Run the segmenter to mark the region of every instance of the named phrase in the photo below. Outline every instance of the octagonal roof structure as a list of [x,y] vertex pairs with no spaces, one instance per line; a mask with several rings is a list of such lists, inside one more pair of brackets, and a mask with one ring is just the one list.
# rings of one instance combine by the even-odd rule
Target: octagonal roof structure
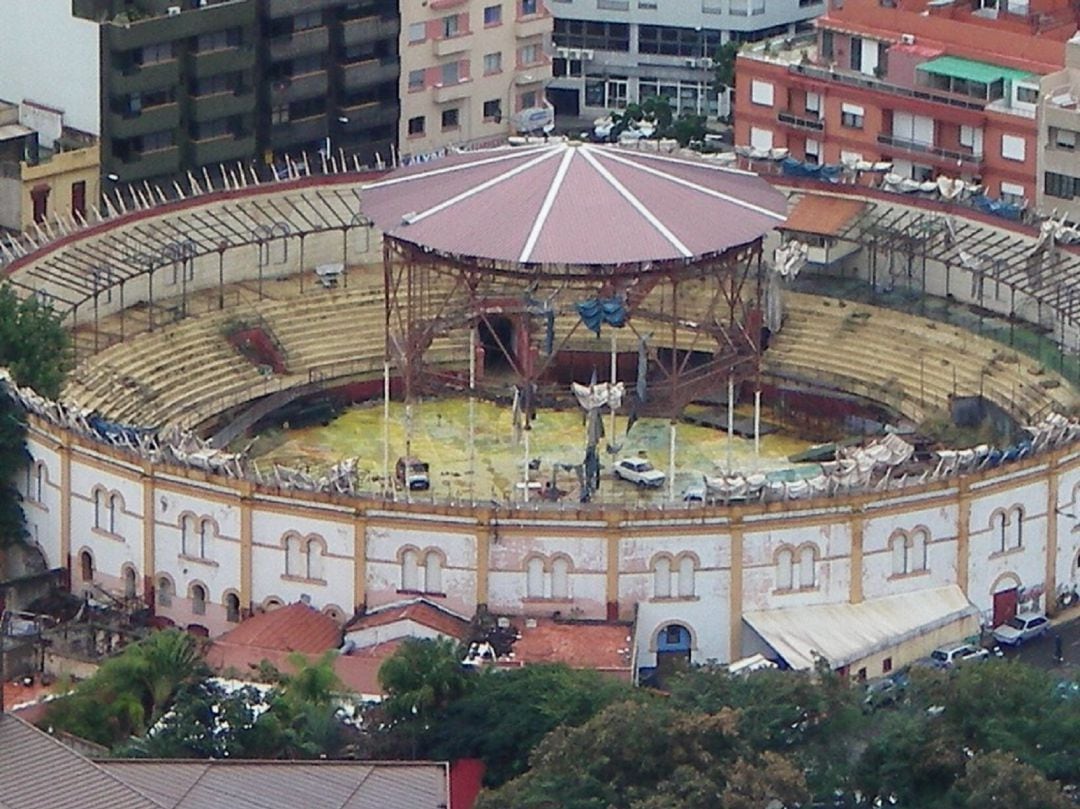
[[599,145],[556,142],[456,154],[437,161],[403,168],[362,187],[361,209],[387,236],[449,256],[524,264],[557,265],[617,265],[667,261],[696,261],[754,241],[786,221],[787,199],[755,174],[694,159]]

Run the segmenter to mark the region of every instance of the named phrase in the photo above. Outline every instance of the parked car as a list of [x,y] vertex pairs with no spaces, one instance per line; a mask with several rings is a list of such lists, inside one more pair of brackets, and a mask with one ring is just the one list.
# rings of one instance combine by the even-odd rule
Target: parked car
[[638,458],[625,458],[618,461],[614,467],[614,475],[621,479],[645,487],[659,487],[663,485],[666,479],[666,475],[652,466],[647,460]]
[[704,484],[692,484],[685,489],[682,494],[682,500],[687,503],[705,503],[707,498],[707,491]]
[[1040,612],[1026,612],[1018,614],[1009,621],[993,630],[993,637],[998,643],[1015,646],[1042,635],[1049,629],[1050,625],[1046,616]]
[[870,713],[880,708],[895,704],[902,699],[908,683],[907,678],[900,674],[883,678],[867,683],[863,703],[863,713]]
[[989,650],[966,642],[958,642],[940,647],[931,652],[930,662],[933,667],[940,668],[949,668],[972,661],[982,661],[988,659],[991,654]]
[[400,486],[413,490],[428,490],[430,487],[429,468],[428,464],[414,457],[401,457],[397,460],[395,472],[397,481]]

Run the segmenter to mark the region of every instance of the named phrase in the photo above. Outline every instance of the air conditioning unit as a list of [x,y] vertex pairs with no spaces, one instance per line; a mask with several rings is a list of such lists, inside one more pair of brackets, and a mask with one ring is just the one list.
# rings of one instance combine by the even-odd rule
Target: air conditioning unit
[[915,45],[915,35],[907,33],[903,33],[900,37],[901,43],[907,45]]
[[182,10],[180,6],[169,6],[167,9],[168,16],[175,16],[180,15]]
[[590,61],[594,59],[594,51],[590,49],[583,49],[580,51],[581,55],[581,59],[584,61]]
[[697,66],[698,60],[695,58],[689,58],[685,60],[685,67],[696,68]]
[[707,57],[703,57],[698,60],[698,67],[705,69],[712,69],[714,66],[714,59]]
[[571,59],[572,50],[564,47],[556,47],[556,57],[566,59]]
[[572,61],[577,61],[581,59],[581,53],[582,53],[580,49],[568,49],[567,58]]

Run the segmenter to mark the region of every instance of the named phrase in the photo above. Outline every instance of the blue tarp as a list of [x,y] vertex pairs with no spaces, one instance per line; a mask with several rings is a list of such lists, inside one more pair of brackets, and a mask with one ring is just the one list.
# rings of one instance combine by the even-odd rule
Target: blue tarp
[[971,202],[977,209],[990,214],[1015,221],[1020,220],[1023,212],[1023,208],[1017,205],[999,200],[995,200],[983,194],[972,196]]
[[613,297],[614,298],[591,299],[580,302],[576,305],[580,317],[587,328],[599,336],[602,324],[606,323],[616,328],[624,327],[626,320],[625,306],[621,298]]

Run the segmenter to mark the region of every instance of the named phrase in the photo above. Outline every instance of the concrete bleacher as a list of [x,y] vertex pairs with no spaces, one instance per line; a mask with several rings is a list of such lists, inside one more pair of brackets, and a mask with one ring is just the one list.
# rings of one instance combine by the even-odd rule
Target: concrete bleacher
[[1038,366],[1038,362],[1003,346],[958,328],[897,311],[842,300],[797,293],[785,294],[785,322],[765,355],[763,367],[769,375],[848,391],[892,407],[915,421],[948,412],[950,397],[980,395],[1022,419],[1033,419],[1051,410],[1068,413],[1078,405],[1078,395],[1062,377]]

